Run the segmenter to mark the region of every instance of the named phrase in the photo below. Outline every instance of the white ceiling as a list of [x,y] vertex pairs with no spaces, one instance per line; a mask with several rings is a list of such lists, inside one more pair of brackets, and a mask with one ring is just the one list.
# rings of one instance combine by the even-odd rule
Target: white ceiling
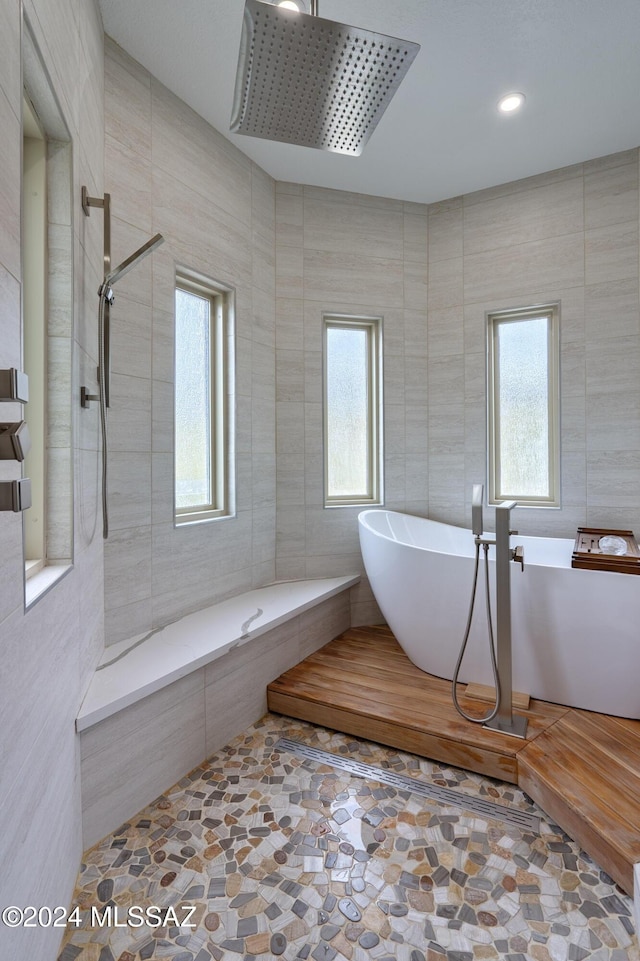
[[[99,0],[106,32],[147,69],[276,179],[292,181],[428,203],[640,145],[640,0],[318,0],[318,15],[422,44],[420,52],[360,157],[350,157],[228,133],[245,0]],[[527,102],[518,115],[500,116],[495,105],[502,95],[513,90],[525,92]]]

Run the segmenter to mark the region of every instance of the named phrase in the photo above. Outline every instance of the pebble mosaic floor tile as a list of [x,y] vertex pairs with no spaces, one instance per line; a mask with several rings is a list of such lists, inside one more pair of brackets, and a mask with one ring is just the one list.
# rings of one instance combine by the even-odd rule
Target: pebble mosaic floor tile
[[[508,961],[640,961],[630,899],[553,823],[518,788],[290,719],[268,715],[85,855],[71,909],[77,906],[84,925],[69,932],[58,961],[232,961],[276,958],[318,961],[468,961],[499,958]],[[542,819],[539,834],[363,778],[273,748],[281,736],[405,775],[430,781],[538,814]],[[121,923],[100,927],[97,920],[103,918]],[[179,926],[191,909],[190,927]],[[142,913],[151,924],[136,925]]]

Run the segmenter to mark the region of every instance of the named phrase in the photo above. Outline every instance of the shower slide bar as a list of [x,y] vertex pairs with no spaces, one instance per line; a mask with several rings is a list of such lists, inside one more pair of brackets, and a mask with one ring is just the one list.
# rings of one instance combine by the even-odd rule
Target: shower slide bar
[[87,188],[83,185],[81,196],[83,210],[86,216],[90,216],[90,207],[103,208],[103,280],[98,290],[99,302],[98,327],[98,365],[97,376],[99,388],[98,394],[92,394],[86,386],[80,387],[80,403],[83,408],[87,408],[92,401],[99,402],[102,442],[102,485],[103,539],[108,537],[107,469],[108,449],[107,424],[107,410],[110,405],[110,383],[111,361],[110,336],[110,309],[114,301],[112,286],[134,267],[142,259],[164,242],[164,237],[158,233],[113,269],[111,265],[111,224],[110,193],[105,193],[102,198],[89,196]]

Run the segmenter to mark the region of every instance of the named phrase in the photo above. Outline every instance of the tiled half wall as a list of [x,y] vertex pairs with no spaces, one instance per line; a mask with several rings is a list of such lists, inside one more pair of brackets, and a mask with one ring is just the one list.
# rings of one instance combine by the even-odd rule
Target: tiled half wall
[[339,594],[220,658],[86,730],[80,735],[84,848],[90,847],[193,768],[262,716],[267,710],[266,685],[348,628],[350,623],[349,594]]

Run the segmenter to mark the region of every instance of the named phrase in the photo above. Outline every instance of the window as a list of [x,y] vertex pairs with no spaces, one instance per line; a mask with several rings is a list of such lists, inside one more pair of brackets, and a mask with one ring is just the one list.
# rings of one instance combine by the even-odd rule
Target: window
[[[22,189],[22,315],[23,367],[29,378],[29,400],[22,413],[28,424],[32,447],[23,465],[23,475],[31,480],[32,506],[22,514],[25,568],[25,608],[32,606],[70,570],[73,562],[73,470],[72,415],[73,331],[74,327],[73,260],[74,243],[72,197],[73,170],[71,138],[57,96],[41,57],[25,13],[22,34],[23,85],[22,124],[23,150]],[[85,469],[95,452],[81,451],[80,470]]]
[[324,317],[324,403],[325,433],[324,441],[325,507],[381,503],[382,496],[381,463],[382,448],[380,422],[381,396],[381,322],[379,318],[365,318],[330,315]]
[[48,245],[47,240],[47,143],[41,124],[29,99],[25,95],[23,103],[23,220],[22,233],[23,255],[23,350],[25,371],[29,377],[30,399],[26,410],[32,446],[25,460],[25,475],[31,479],[32,503],[24,521],[24,551],[26,577],[32,576],[44,567],[46,556],[46,492],[45,488],[47,359],[46,354]]
[[522,506],[560,507],[559,434],[559,306],[556,304],[488,314],[489,399],[489,503],[494,504],[506,500],[516,500]]
[[229,376],[232,347],[233,290],[188,271],[178,271],[176,276],[175,313],[175,522],[179,524],[232,515],[231,436],[232,407],[229,395]]

